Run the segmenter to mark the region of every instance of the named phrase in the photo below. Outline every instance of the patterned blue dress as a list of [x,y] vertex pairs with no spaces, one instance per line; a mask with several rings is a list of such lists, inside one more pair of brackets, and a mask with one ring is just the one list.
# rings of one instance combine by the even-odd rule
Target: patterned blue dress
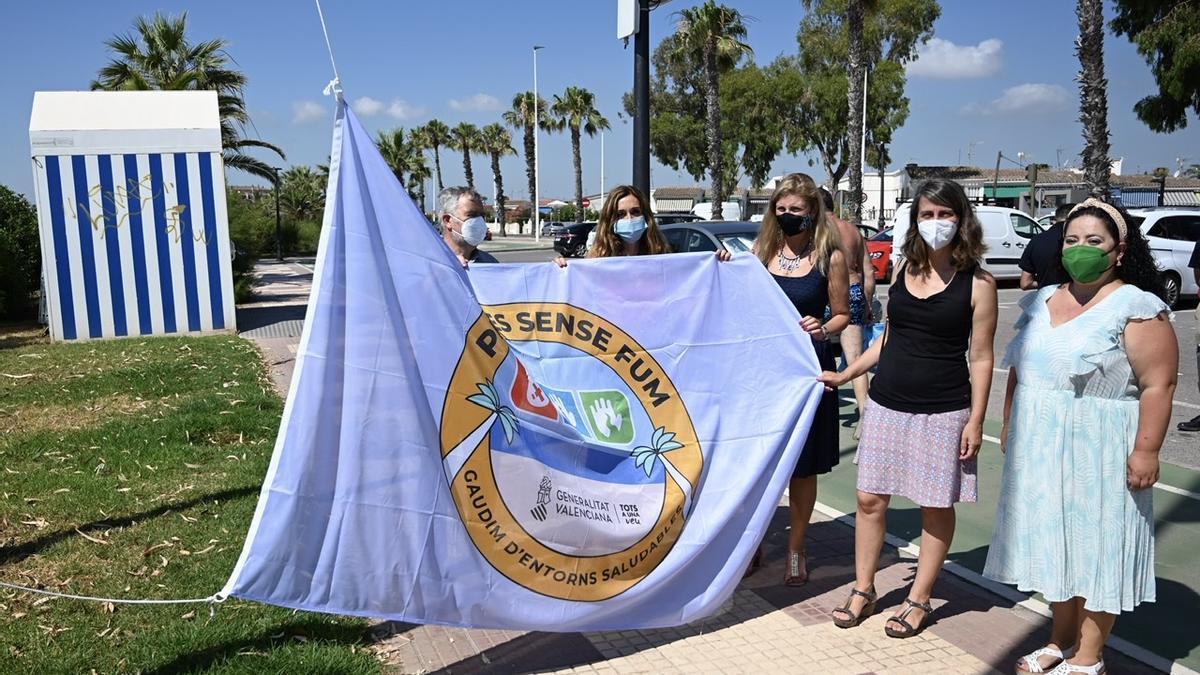
[[1152,489],[1132,491],[1126,485],[1126,461],[1134,446],[1139,416],[1139,390],[1124,347],[1123,334],[1128,321],[1150,319],[1165,313],[1173,320],[1168,307],[1158,298],[1131,285],[1120,286],[1080,316],[1056,327],[1052,326],[1046,302],[1057,287],[1053,284],[1023,298],[1020,304],[1024,311],[1016,325],[1018,332],[1008,349],[1003,363],[1016,369],[1018,381],[1011,410],[1007,448],[997,518],[983,575],[1026,591],[1040,592],[1048,601],[1059,602],[1082,596],[1087,610],[1117,614],[1155,597]]

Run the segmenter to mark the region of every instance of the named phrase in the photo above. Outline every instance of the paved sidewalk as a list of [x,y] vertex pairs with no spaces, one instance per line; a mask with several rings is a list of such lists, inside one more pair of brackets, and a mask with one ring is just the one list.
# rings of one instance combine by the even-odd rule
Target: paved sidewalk
[[[763,568],[742,583],[719,613],[702,621],[673,629],[564,634],[462,629],[384,622],[373,627],[374,649],[384,661],[386,673],[483,673],[566,672],[607,673],[727,673],[772,672],[837,674],[894,673],[1011,673],[1016,658],[1042,645],[1049,632],[1048,619],[944,571],[935,592],[933,622],[917,638],[894,640],[882,633],[885,620],[903,601],[916,561],[885,545],[876,584],[880,595],[879,611],[859,627],[843,631],[830,622],[829,611],[843,602],[853,580],[853,528],[815,513],[809,543],[811,580],[805,587],[791,588],[781,585],[787,537],[786,500],[776,512],[764,542],[766,556]],[[294,365],[311,277],[311,270],[295,262],[261,262],[255,270],[259,277],[256,302],[238,307],[239,328],[262,349],[280,394],[285,395]],[[1111,650],[1105,656],[1110,673],[1148,673],[1156,670]]]
[[482,243],[478,248],[490,253],[530,250],[553,249],[553,236],[542,236],[538,242],[531,234],[524,234],[520,235],[510,232],[509,236],[503,237],[493,232],[493,239]]

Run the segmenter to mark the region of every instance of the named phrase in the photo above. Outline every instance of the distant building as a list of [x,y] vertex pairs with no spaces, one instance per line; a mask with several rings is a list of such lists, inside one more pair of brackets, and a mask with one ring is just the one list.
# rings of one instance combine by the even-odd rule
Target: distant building
[[273,187],[267,186],[262,186],[230,185],[227,190],[236,194],[249,201],[255,202],[261,199],[272,199]]

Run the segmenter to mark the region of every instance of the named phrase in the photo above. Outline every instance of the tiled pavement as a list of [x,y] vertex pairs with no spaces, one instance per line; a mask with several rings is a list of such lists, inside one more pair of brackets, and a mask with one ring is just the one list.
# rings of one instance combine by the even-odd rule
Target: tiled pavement
[[[882,631],[886,619],[902,602],[916,562],[885,545],[876,584],[880,597],[879,612],[855,629],[837,629],[828,618],[829,611],[843,602],[853,580],[853,528],[815,513],[809,533],[810,583],[792,589],[781,585],[787,534],[786,501],[777,510],[765,540],[765,566],[744,581],[718,614],[690,625],[668,629],[590,633],[527,633],[493,630],[474,630],[384,622],[374,627],[374,647],[390,673],[524,673],[528,672],[597,673],[779,673],[864,674],[945,673],[949,674],[1010,673],[1017,657],[1040,646],[1050,630],[1046,618],[944,572],[934,597],[934,620],[920,636],[905,640],[888,639]],[[257,302],[239,307],[239,328],[261,348],[280,393],[284,395],[291,377],[311,273],[296,263],[260,263]],[[1111,674],[1158,672],[1109,649],[1105,659]]]

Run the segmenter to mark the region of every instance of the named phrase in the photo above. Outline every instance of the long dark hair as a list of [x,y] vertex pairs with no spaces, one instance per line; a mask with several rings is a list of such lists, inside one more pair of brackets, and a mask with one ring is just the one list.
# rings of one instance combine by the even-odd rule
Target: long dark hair
[[964,271],[981,263],[986,247],[983,242],[982,227],[964,190],[957,182],[946,179],[929,179],[920,186],[913,198],[909,215],[909,228],[902,246],[902,252],[907,263],[920,272],[927,272],[930,268],[930,257],[932,250],[918,233],[918,221],[920,201],[923,197],[935,204],[953,209],[958,221],[958,226],[950,245],[952,263],[957,270]]
[[[1162,282],[1162,278],[1147,241],[1138,227],[1132,225],[1132,218],[1124,209],[1114,206],[1127,225],[1127,234],[1124,240],[1126,247],[1119,266],[1116,267],[1116,277],[1126,283],[1153,294],[1166,302],[1166,290]],[[1114,241],[1121,242],[1117,224],[1105,210],[1094,206],[1086,206],[1076,210],[1069,215],[1063,229],[1064,239],[1071,222],[1082,216],[1091,216],[1100,219]],[[1062,240],[1058,245],[1062,250]]]

